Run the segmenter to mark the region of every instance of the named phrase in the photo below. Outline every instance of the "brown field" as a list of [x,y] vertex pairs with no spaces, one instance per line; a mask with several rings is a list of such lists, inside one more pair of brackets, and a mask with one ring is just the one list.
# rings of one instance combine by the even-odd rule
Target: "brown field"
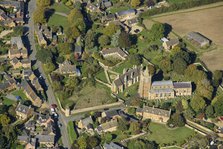
[[207,66],[211,71],[218,70],[223,70],[223,49],[221,50],[215,50],[208,52],[204,53],[201,57],[201,59]]
[[163,23],[167,23],[171,25],[172,25],[173,31],[180,35],[181,36],[185,36],[188,32],[195,31],[199,32],[211,40],[218,45],[223,45],[223,35],[222,37],[223,29],[223,5],[219,7],[211,8],[207,9],[190,12],[188,12],[176,14],[165,16],[152,18],[156,21],[162,22]]

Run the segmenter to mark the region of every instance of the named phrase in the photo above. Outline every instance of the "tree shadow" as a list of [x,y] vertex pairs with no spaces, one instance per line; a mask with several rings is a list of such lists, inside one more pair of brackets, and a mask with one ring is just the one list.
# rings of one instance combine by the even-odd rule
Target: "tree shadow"
[[46,9],[45,14],[47,22],[48,22],[51,16],[55,13],[55,9]]
[[170,24],[166,23],[164,23],[164,36],[167,37],[168,35],[172,30],[172,26]]

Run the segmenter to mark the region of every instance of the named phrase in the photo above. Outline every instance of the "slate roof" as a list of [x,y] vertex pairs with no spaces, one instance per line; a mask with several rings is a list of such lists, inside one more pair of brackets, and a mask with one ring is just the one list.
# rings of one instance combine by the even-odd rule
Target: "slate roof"
[[16,45],[16,46],[19,50],[24,48],[24,44],[23,43],[21,37],[12,37],[11,40],[11,45]]
[[[140,68],[138,67],[136,68],[130,69],[125,73],[120,76],[119,77],[118,79],[114,80],[114,84],[117,86],[120,86],[124,84],[124,78],[127,77],[129,81],[130,80],[133,79],[139,76],[140,74]],[[132,78],[131,75],[131,74],[133,74]]]
[[164,81],[166,80],[162,81],[154,81],[152,84],[152,86],[158,86],[171,85],[172,87],[173,83],[171,80]]
[[29,107],[25,105],[23,105],[19,103],[15,110],[16,111],[26,114],[28,114],[28,113],[31,108],[32,107]]
[[131,19],[127,21],[129,25],[135,24],[138,23],[138,18],[134,18],[132,19]]
[[179,44],[179,39],[171,39],[168,41],[166,41],[166,45],[169,46],[171,46]]
[[65,61],[61,64],[59,64],[58,72],[59,71],[61,73],[76,73],[77,71],[76,65],[73,65],[68,61],[67,60]]
[[107,118],[113,118],[115,116],[119,115],[119,114],[118,110],[110,110],[108,111],[104,111],[105,114]]
[[53,135],[36,135],[36,137],[40,143],[41,142],[44,143],[45,141],[45,143],[49,142],[54,143],[54,140],[55,136]]
[[25,135],[20,135],[22,136],[18,136],[17,138],[20,142],[24,142],[28,143],[29,141],[29,136]]
[[87,128],[89,124],[93,124],[93,121],[91,116],[89,117],[88,117],[84,119],[81,120],[81,121],[83,125],[83,126]]
[[98,131],[104,131],[111,128],[119,126],[118,125],[118,124],[117,120],[113,120],[102,124],[97,127]]
[[204,42],[209,42],[211,41],[202,35],[196,32],[191,32],[187,34],[187,36],[188,38],[193,40],[199,43],[200,44],[202,44]]
[[101,52],[103,56],[104,56],[115,53],[119,54],[122,58],[128,57],[127,56],[127,54],[120,48],[106,48],[108,49],[103,49]]
[[174,88],[191,88],[192,87],[191,82],[174,82],[173,84]]
[[127,15],[134,14],[136,13],[135,9],[128,9],[130,10],[126,10],[118,12],[117,13],[118,16],[123,16]]
[[147,106],[142,108],[142,112],[149,113],[162,116],[169,117],[170,117],[171,111],[161,109],[153,107],[149,107]]
[[78,45],[75,45],[75,53],[80,53],[81,55],[82,51],[82,47]]
[[106,143],[103,145],[104,149],[124,149],[124,147],[118,145],[113,142],[112,142],[108,144]]
[[21,84],[21,86],[24,90],[32,99],[33,100],[35,101],[36,99],[40,99],[39,98],[28,82],[25,80],[23,80]]

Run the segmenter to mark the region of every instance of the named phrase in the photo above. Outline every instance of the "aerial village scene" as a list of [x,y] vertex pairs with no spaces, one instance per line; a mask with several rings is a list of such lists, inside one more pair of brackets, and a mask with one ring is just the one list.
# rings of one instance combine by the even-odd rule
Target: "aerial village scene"
[[0,149],[223,149],[223,26],[223,0],[0,0]]

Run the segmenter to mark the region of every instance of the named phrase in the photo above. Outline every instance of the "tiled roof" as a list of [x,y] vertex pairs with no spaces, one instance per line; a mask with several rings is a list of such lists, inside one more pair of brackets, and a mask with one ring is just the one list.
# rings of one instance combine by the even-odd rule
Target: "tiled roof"
[[136,13],[135,9],[131,9],[127,10],[121,11],[117,13],[118,16],[122,16],[126,15],[135,14]]
[[36,135],[36,139],[37,138],[39,142],[44,143],[45,141],[45,143],[49,142],[54,143],[54,140],[55,136],[53,135]]
[[29,107],[25,105],[23,105],[19,103],[17,107],[16,106],[16,111],[26,114],[28,114],[28,113],[31,108],[32,107]]
[[117,120],[113,120],[102,124],[98,126],[98,130],[100,131],[104,131],[113,127],[117,127],[118,125],[118,124]]
[[148,92],[153,93],[158,93],[156,94],[163,93],[170,93],[174,92],[174,90],[170,88],[165,88],[163,89],[152,89]]
[[118,145],[112,142],[108,144],[106,143],[103,145],[104,149],[124,149],[124,147]]
[[171,39],[168,41],[166,41],[166,45],[169,46],[171,46],[179,44],[179,39]]

